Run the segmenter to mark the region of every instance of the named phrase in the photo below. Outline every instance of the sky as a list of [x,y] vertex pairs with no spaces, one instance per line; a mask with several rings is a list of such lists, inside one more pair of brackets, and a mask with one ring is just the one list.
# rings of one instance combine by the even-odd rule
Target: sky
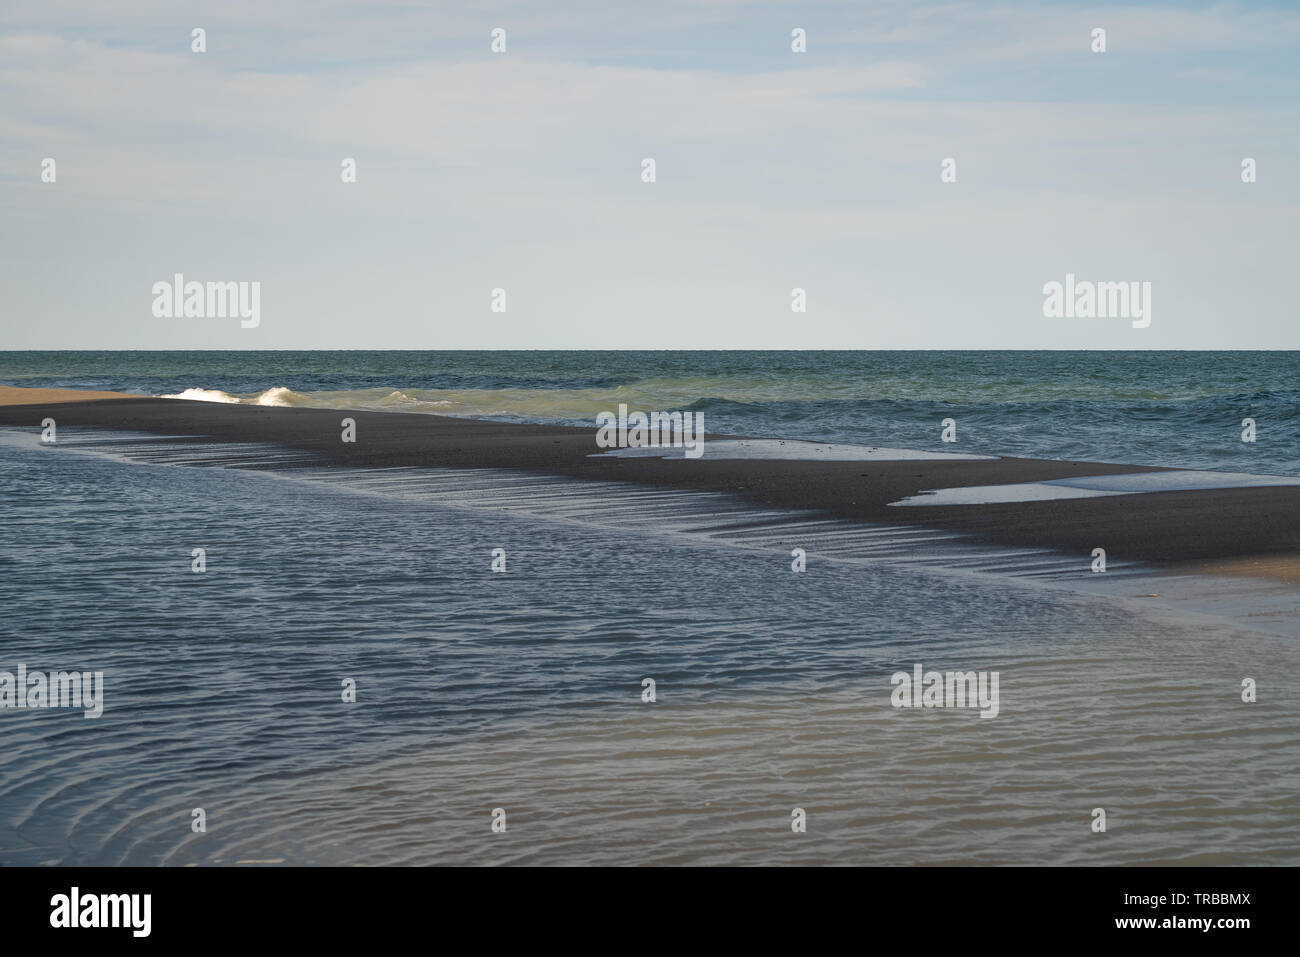
[[[1300,349],[1300,313],[1292,284],[1300,252],[1300,5],[992,2],[774,3],[760,0],[380,3],[7,0],[0,10],[0,349],[534,349]],[[1046,318],[1044,284],[1078,280],[1151,282],[1150,326],[1138,328],[1124,318]],[[192,282],[260,282],[260,319],[155,316],[153,286],[179,273]],[[343,159],[356,160],[356,183],[341,181]],[[1256,182],[1242,182],[1242,160],[1255,159]],[[806,31],[806,53],[791,50],[793,29]],[[193,29],[205,30],[206,53],[191,50]],[[806,312],[792,311],[792,289],[805,290]],[[492,52],[493,29],[505,30],[506,52]],[[956,182],[941,181],[943,160],[955,160]],[[1106,52],[1094,52],[1093,29],[1106,30]],[[55,182],[42,182],[44,159],[55,159]],[[655,160],[655,182],[643,182],[643,159]],[[493,289],[505,289],[505,312],[493,311]]]

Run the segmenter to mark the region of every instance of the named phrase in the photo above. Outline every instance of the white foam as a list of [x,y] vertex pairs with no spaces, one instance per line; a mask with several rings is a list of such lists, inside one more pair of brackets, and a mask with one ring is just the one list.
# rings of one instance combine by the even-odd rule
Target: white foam
[[1300,478],[1215,471],[1172,470],[1166,471],[1070,478],[1031,483],[951,488],[927,491],[890,504],[897,506],[1002,504],[1010,503],[1174,491],[1295,486],[1300,485]]
[[174,394],[164,394],[161,398],[166,398],[234,404],[240,403],[240,399],[221,390],[213,390],[198,388],[187,388],[180,393]]
[[255,404],[263,406],[289,406],[288,397],[293,394],[289,388],[285,387],[272,387],[256,397]]
[[289,406],[288,397],[293,395],[292,390],[286,387],[273,387],[250,398],[241,398],[221,390],[191,387],[176,394],[166,394],[160,397],[167,398],[233,404],[253,404],[261,406]]
[[[703,446],[705,459],[723,459],[850,461],[977,460],[996,460],[997,456],[957,453],[948,453],[844,444],[818,443],[793,440],[762,439],[758,440],[705,440]],[[594,454],[615,457],[640,457],[685,458],[685,448],[661,446],[651,447],[622,448]]]

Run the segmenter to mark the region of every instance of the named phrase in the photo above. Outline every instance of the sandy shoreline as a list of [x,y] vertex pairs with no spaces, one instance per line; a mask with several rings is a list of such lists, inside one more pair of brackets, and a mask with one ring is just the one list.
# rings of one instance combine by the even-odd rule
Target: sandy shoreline
[[[249,406],[66,390],[0,387],[0,425],[38,429],[42,418],[51,415],[59,425],[185,435],[208,441],[265,442],[314,453],[330,465],[366,467],[408,466],[519,469],[541,474],[677,488],[728,492],[761,506],[809,510],[853,521],[901,525],[926,525],[958,530],[991,544],[1046,547],[1078,552],[1085,561],[1094,547],[1106,548],[1109,559],[1206,568],[1231,560],[1240,573],[1300,581],[1300,487],[1277,487],[1167,492],[993,505],[890,508],[889,504],[931,489],[1030,482],[1080,476],[1160,471],[1146,466],[1008,458],[979,461],[795,461],[709,459],[676,459],[596,457],[595,429],[524,425],[421,414]],[[357,422],[356,443],[341,442],[341,420],[349,416]]]
[[0,385],[0,407],[35,405],[108,399],[133,398],[146,398],[125,393],[85,390],[17,387]]

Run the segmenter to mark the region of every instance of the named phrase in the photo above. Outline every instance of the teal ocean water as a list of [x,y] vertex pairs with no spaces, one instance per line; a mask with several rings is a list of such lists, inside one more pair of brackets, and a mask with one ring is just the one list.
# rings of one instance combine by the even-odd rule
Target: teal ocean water
[[[961,450],[1057,459],[1082,459],[1275,474],[1300,474],[1300,352],[667,352],[630,350],[614,352],[0,352],[0,384],[96,389],[269,404],[378,409],[590,425],[600,410],[702,410],[709,432],[951,450],[939,441],[941,419],[956,419]],[[1256,420],[1257,442],[1240,441],[1244,418]]]
[[[288,468],[280,450],[178,445],[60,427],[58,444],[41,446],[37,428],[0,430],[0,670],[103,672],[103,716],[66,708],[0,708],[0,864],[423,863],[1300,864],[1298,596],[1274,591],[1231,620],[1145,601],[1151,582],[1117,570],[1110,590],[1098,592],[1086,561],[1064,566],[1043,555],[1000,556],[999,564],[925,561],[926,537],[818,526],[707,497],[564,483],[511,474]],[[201,388],[248,401],[331,402],[583,424],[608,404],[706,410],[711,430],[938,448],[938,418],[956,417],[971,450],[1285,472],[1295,460],[1294,357],[891,354],[433,353],[173,354],[8,353],[0,357],[0,382],[170,394]],[[1000,674],[999,710],[893,708],[891,675],[915,667]],[[843,543],[853,534],[883,541],[866,561]],[[1261,441],[1242,451],[1238,423],[1253,413]],[[791,573],[791,543],[808,546],[808,570]],[[1242,679],[1258,681],[1258,701],[1241,701]],[[806,812],[807,833],[790,830],[794,808]],[[1107,833],[1091,830],[1097,807],[1107,810]],[[506,813],[506,832],[492,831],[493,810]],[[204,809],[206,831],[191,829],[195,808]],[[504,549],[505,571],[492,571],[494,549]]]

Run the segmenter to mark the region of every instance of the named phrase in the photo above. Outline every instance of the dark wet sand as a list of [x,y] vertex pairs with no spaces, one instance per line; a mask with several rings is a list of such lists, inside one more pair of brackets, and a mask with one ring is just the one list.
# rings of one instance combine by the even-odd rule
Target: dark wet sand
[[[266,407],[133,397],[86,399],[69,390],[22,390],[0,386],[0,425],[28,427],[37,435],[42,417],[51,416],[60,427],[95,427],[194,437],[198,441],[265,442],[316,453],[329,465],[373,467],[404,466],[519,469],[549,475],[731,493],[764,506],[805,509],[860,522],[935,526],[964,531],[987,543],[1058,548],[1088,557],[1094,547],[1106,548],[1109,561],[1141,560],[1164,564],[1216,561],[1249,556],[1271,556],[1278,562],[1300,554],[1300,487],[1188,491],[995,505],[891,508],[887,504],[925,490],[964,486],[1018,483],[1086,475],[1158,471],[1140,466],[1008,458],[986,461],[825,462],[709,459],[707,447],[701,460],[594,457],[596,429],[521,425],[420,414]],[[356,444],[341,442],[341,419],[351,416],[358,423]]]

